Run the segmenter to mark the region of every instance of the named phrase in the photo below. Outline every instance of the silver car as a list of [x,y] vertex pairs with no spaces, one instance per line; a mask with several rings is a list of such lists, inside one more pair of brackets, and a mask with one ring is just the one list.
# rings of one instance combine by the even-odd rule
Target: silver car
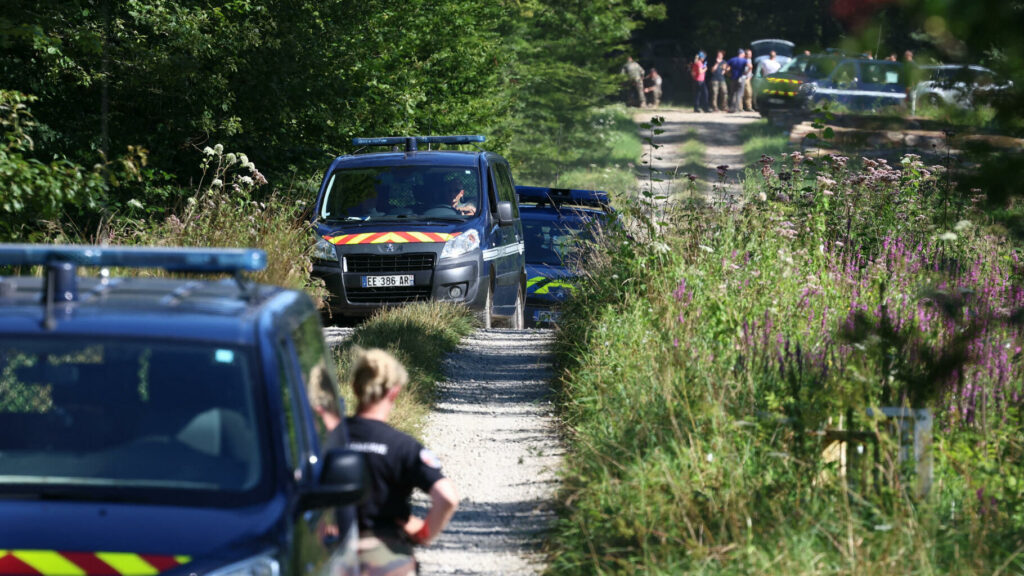
[[911,90],[911,101],[912,111],[916,112],[918,103],[933,106],[953,106],[961,108],[969,108],[981,101],[995,97],[1011,88],[1012,82],[1000,79],[992,70],[976,65],[960,65],[949,64],[941,65],[922,66],[921,69],[926,77]]

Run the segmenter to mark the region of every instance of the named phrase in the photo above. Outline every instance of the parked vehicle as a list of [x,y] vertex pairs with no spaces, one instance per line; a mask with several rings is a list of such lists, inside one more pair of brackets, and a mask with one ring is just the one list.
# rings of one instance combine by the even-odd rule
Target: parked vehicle
[[753,66],[755,71],[762,61],[769,58],[771,50],[776,52],[776,58],[781,65],[785,65],[793,56],[795,44],[789,41],[781,39],[759,39],[751,42],[751,49],[754,61]]
[[1005,93],[1012,88],[1012,81],[1000,79],[992,70],[980,66],[947,64],[921,66],[921,71],[925,79],[913,87],[911,94],[913,111],[921,104],[933,106],[953,106],[961,108],[968,108],[978,103],[990,101]]
[[323,279],[330,294],[329,305],[335,315],[363,317],[382,307],[432,299],[463,303],[477,311],[486,328],[497,318],[518,329],[524,327],[525,271],[523,236],[513,178],[508,162],[499,155],[488,151],[419,150],[419,145],[452,145],[482,143],[484,136],[422,136],[386,138],[354,138],[354,146],[403,146],[405,150],[346,155],[336,158],[327,170],[315,203],[312,223],[316,231],[313,276]]
[[828,76],[801,84],[796,97],[805,108],[812,109],[824,102],[828,102],[851,111],[875,111],[886,107],[901,106],[905,103],[907,96],[907,84],[903,72],[903,66],[899,63],[886,60],[860,59],[849,58],[840,60]]
[[801,108],[801,102],[796,97],[802,84],[827,77],[843,57],[833,54],[813,54],[811,55],[797,55],[787,62],[777,73],[766,76],[755,75],[752,81],[752,85],[756,101],[756,106],[760,114],[767,117],[776,112],[797,110]]
[[[354,505],[365,492],[363,457],[347,450],[322,454],[318,426],[306,397],[309,387],[337,400],[340,415],[345,411],[326,353],[318,311],[305,293],[250,282],[242,274],[265,267],[267,255],[255,249],[151,249],[86,246],[0,245],[0,267],[44,267],[45,276],[0,276],[0,518],[0,572],[5,574],[84,575],[358,575]],[[176,272],[230,274],[235,277],[219,280],[113,277],[107,268],[151,267]],[[94,277],[77,276],[81,267],[101,268]]]
[[525,186],[517,186],[525,238],[527,279],[526,316],[529,325],[546,325],[556,322],[559,317],[558,306],[571,295],[579,263],[577,257],[581,249],[593,239],[594,226],[605,226],[614,215],[605,192],[597,191]]

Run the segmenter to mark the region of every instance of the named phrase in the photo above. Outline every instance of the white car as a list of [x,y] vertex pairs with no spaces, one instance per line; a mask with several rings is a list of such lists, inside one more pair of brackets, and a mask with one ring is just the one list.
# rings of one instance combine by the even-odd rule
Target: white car
[[932,106],[954,106],[967,109],[979,101],[995,97],[1012,87],[1012,82],[999,79],[995,72],[989,69],[975,65],[933,65],[920,67],[925,79],[918,83],[911,91],[911,103],[915,113],[918,104],[926,104]]

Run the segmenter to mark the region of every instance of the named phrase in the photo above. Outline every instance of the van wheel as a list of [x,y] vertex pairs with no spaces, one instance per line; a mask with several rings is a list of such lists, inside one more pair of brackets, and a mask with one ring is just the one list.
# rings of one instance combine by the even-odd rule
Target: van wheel
[[491,329],[493,322],[493,288],[490,282],[488,283],[485,301],[483,309],[477,314],[484,329]]
[[512,329],[517,330],[521,330],[525,329],[525,297],[523,291],[522,283],[520,283],[518,287],[514,313],[509,322]]

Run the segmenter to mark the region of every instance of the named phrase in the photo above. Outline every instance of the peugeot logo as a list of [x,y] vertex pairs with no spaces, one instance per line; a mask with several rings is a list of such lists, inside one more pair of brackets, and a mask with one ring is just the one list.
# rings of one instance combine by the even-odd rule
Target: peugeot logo
[[389,253],[393,253],[396,252],[397,248],[396,244],[390,243],[386,243],[385,246],[385,251]]

